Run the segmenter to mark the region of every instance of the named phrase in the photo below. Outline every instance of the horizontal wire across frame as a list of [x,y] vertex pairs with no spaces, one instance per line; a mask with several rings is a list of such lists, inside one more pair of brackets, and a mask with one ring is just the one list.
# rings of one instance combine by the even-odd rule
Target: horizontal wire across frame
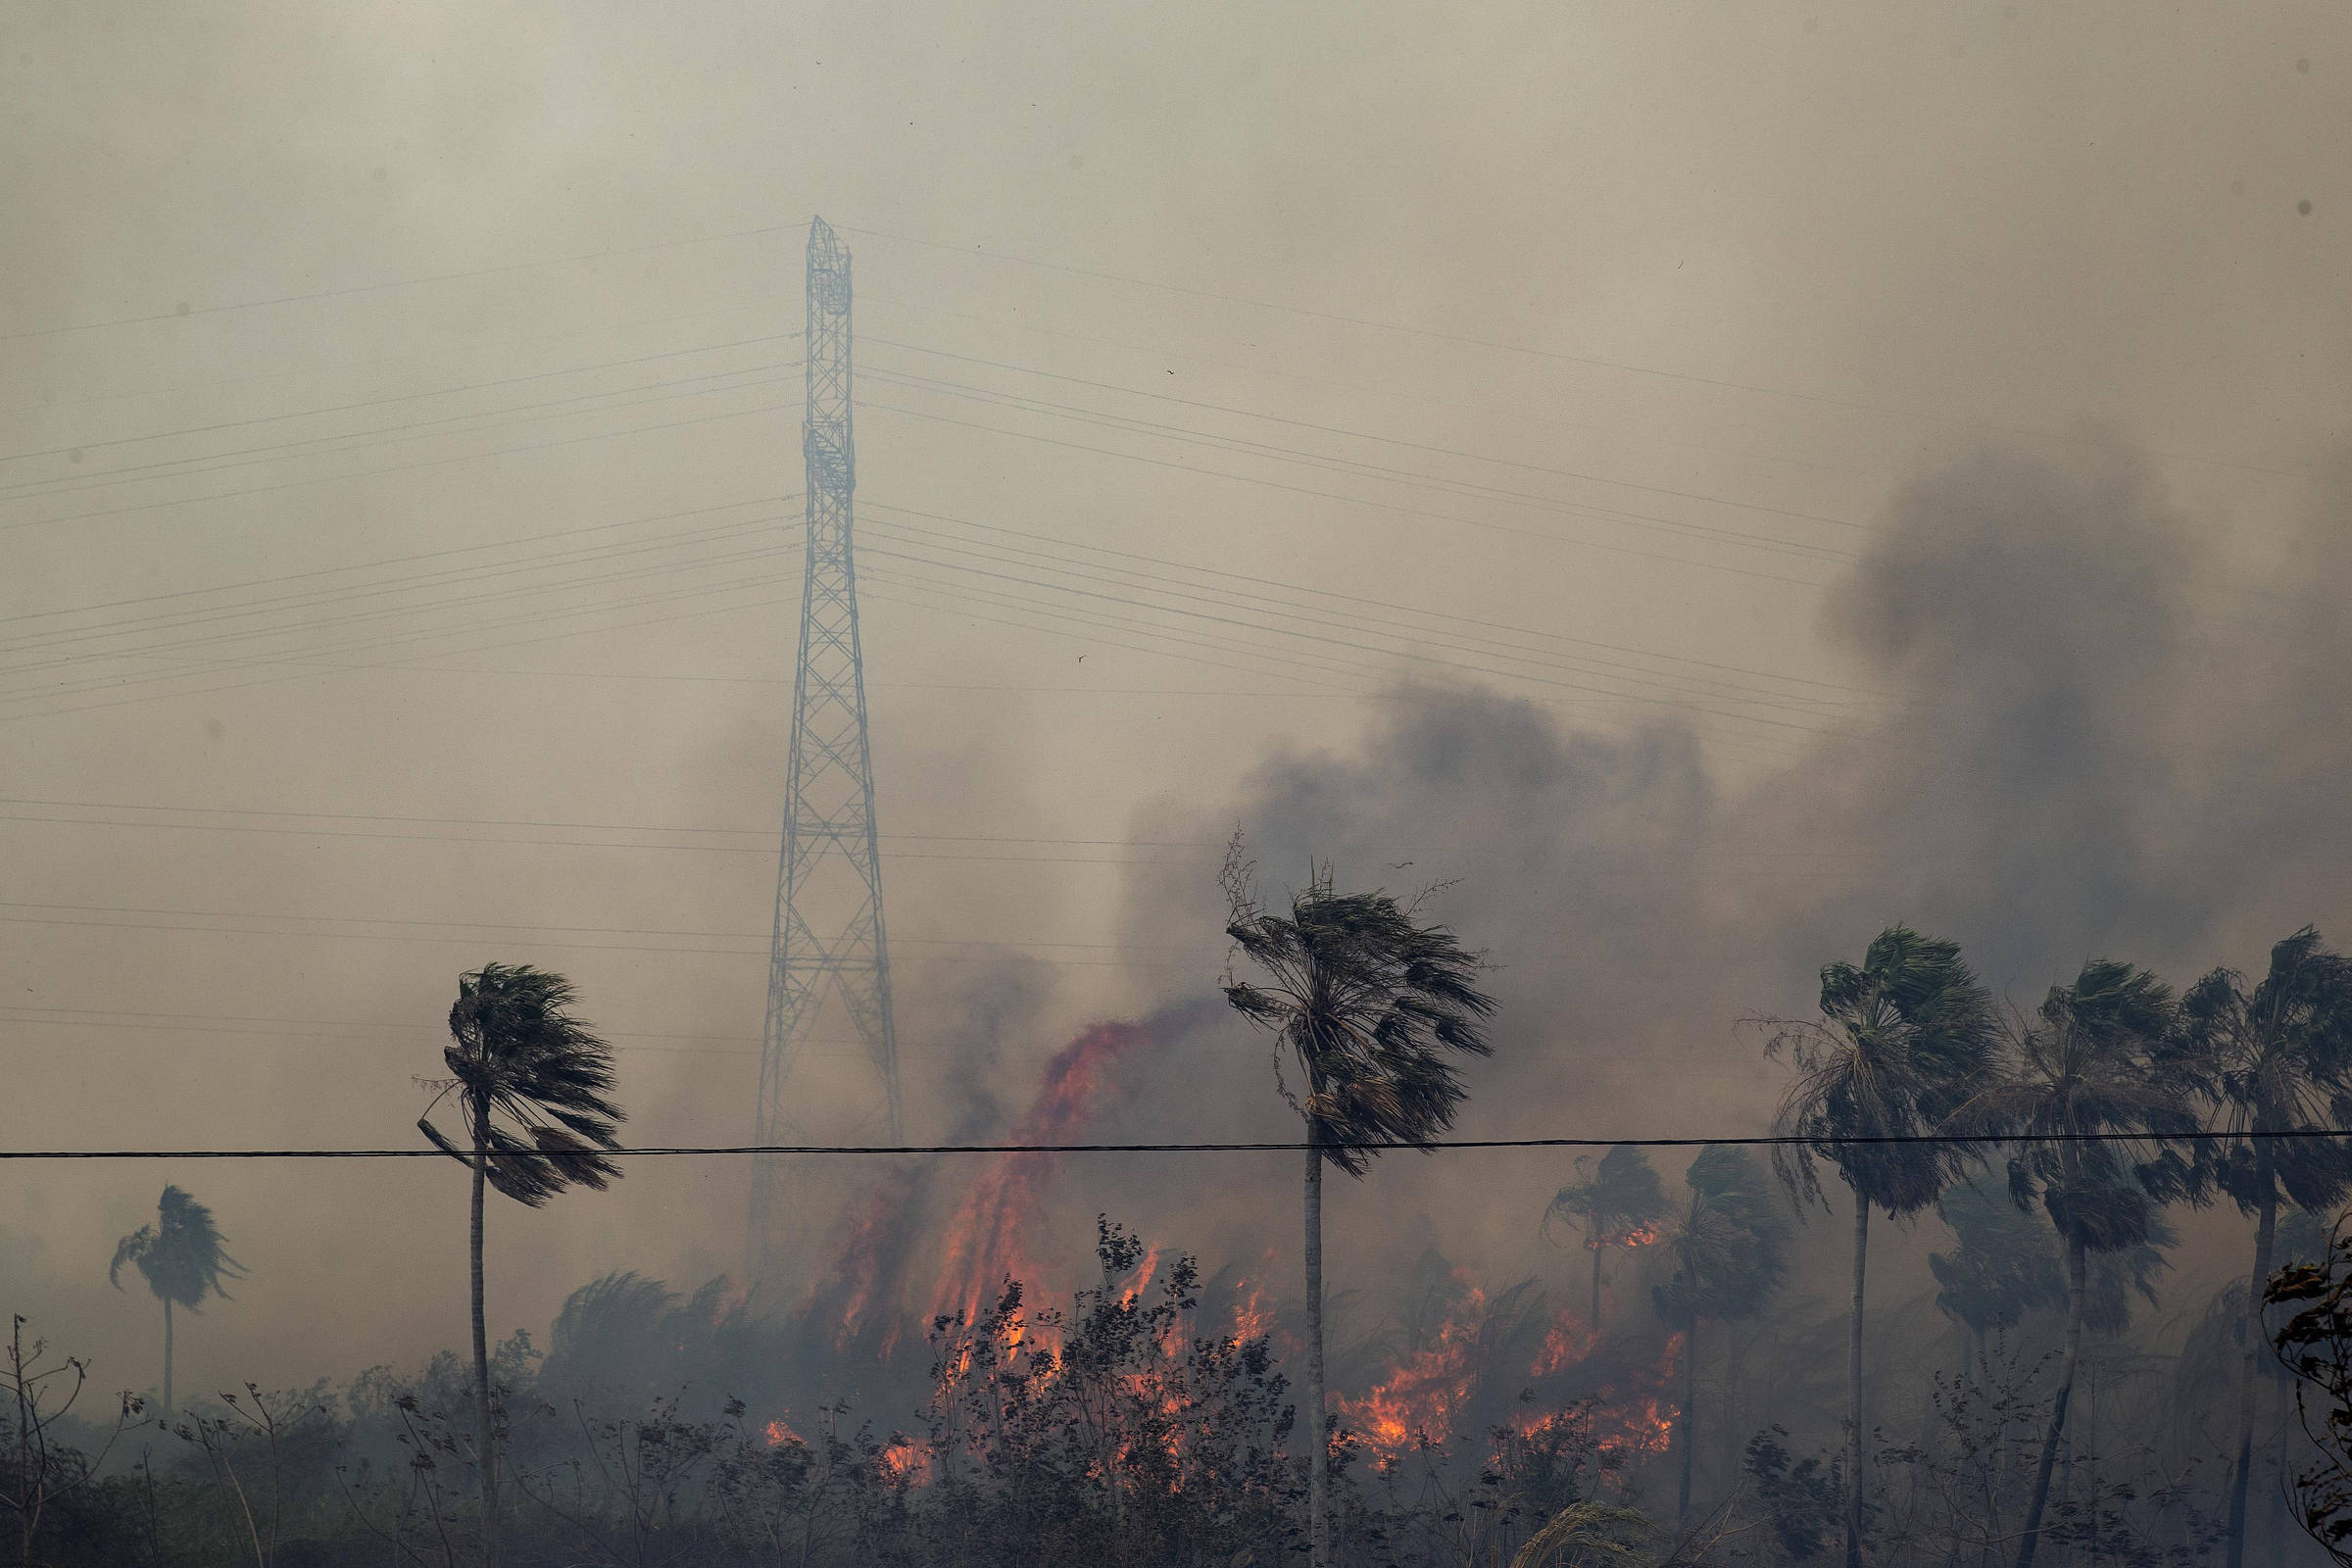
[[[911,1155],[1068,1153],[1303,1152],[1313,1148],[1344,1152],[1424,1152],[1539,1149],[1605,1149],[1625,1144],[1644,1148],[1763,1147],[1826,1148],[1889,1145],[1970,1146],[2031,1144],[2224,1142],[2352,1138],[2352,1128],[2296,1128],[2271,1131],[2201,1130],[2162,1134],[2117,1132],[1837,1136],[1781,1135],[1631,1139],[1566,1138],[1403,1141],[1303,1141],[1019,1144],[650,1146],[577,1152],[615,1157],[756,1155]],[[0,1160],[256,1159],[376,1159],[452,1157],[427,1147],[393,1149],[0,1150]],[[544,1151],[482,1151],[486,1158],[540,1157]]]

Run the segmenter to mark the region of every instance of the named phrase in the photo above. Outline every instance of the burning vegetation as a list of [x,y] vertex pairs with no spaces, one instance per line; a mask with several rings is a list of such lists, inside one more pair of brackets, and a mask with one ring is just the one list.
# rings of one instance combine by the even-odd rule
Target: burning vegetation
[[[1676,1564],[1947,1563],[2187,1568],[2251,1541],[2291,1561],[2304,1535],[2352,1540],[2344,1435],[2352,1241],[2324,1239],[2311,1211],[2352,1194],[2352,1153],[2295,1134],[2296,1117],[2352,1110],[2352,965],[2306,931],[2279,945],[2262,981],[2217,970],[2180,998],[2146,970],[2094,961],[2031,1014],[2002,1020],[1954,946],[1897,928],[1823,977],[1820,1018],[1771,1024],[1769,1048],[1793,1065],[1777,1168],[1740,1148],[1708,1145],[1667,1171],[1630,1144],[1584,1160],[1525,1234],[1552,1241],[1552,1277],[1494,1281],[1429,1245],[1360,1319],[1329,1319],[1277,1253],[1207,1272],[1194,1253],[1099,1216],[1083,1278],[1056,1273],[1067,1174],[1050,1152],[1001,1152],[953,1188],[939,1164],[896,1168],[845,1208],[818,1281],[786,1304],[722,1277],[689,1293],[626,1272],[574,1291],[542,1348],[519,1334],[467,1366],[455,1356],[289,1394],[247,1389],[156,1413],[126,1396],[108,1424],[73,1403],[87,1372],[18,1332],[0,1387],[21,1417],[0,1473],[26,1563],[457,1563],[748,1565],[1300,1565]],[[1351,1022],[1311,1010],[1325,980],[1298,966],[1280,1004],[1232,988],[1287,1040],[1307,1138],[1309,1248],[1322,1167],[1360,1170],[1381,1139],[1334,1132],[1426,1064],[1393,1029],[1382,1061],[1351,1060],[1350,1030],[1378,1039],[1393,1005],[1433,1029],[1428,971]],[[1869,1211],[1937,1216],[1956,1244],[1929,1259],[1939,1293],[1870,1317],[1792,1288],[1796,1226],[1827,1163],[1851,1187],[1855,1280],[1869,1257]],[[1011,1143],[1084,1142],[1189,1021],[1175,1013],[1085,1028],[1050,1060]],[[2210,1295],[2182,1332],[2150,1316],[2176,1237],[2165,1209],[2221,1199],[2260,1217],[2255,1271]],[[2262,1403],[2249,1288],[2269,1281],[2272,1304],[2308,1304],[2280,1334],[2311,1396],[2302,1439],[2246,1420]],[[1318,883],[1270,940],[1276,964],[1322,963],[1399,911],[1312,909]],[[226,1256],[207,1210],[173,1188],[164,1209],[205,1222],[126,1239],[122,1250],[167,1283]]]

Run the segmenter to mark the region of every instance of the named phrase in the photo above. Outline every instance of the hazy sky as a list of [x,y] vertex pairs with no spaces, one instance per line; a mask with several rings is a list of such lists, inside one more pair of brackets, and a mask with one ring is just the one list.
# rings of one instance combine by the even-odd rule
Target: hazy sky
[[[722,1142],[750,1134],[797,600],[802,225],[822,212],[856,252],[864,631],[913,1134],[939,1135],[1019,1104],[1073,1026],[1200,990],[1217,972],[1216,847],[1236,824],[1370,880],[1463,876],[1455,918],[1506,961],[1516,1045],[1464,1125],[1606,1135],[1752,1126],[1773,1093],[1732,1018],[1803,1001],[1808,970],[1892,917],[1945,914],[2020,996],[2114,940],[2167,964],[2255,963],[2267,939],[2349,910],[2330,856],[2281,857],[2332,774],[2345,425],[2350,24],[2337,6],[1542,4],[1504,8],[348,4],[18,6],[0,46],[0,776],[6,1146],[409,1144],[457,972],[497,957],[563,968],[620,1047],[633,1141]],[[104,1289],[104,1258],[172,1178],[213,1203],[253,1279],[182,1342],[184,1381],[341,1372],[460,1341],[464,1178],[447,1167],[10,1166],[0,1178],[0,1284],[61,1340],[141,1378],[153,1305]],[[744,1173],[721,1162],[636,1167],[617,1193],[495,1216],[494,1324],[538,1324],[602,1267],[699,1277],[737,1264]],[[1687,1096],[1622,1108],[1642,989],[1680,956],[1710,970],[1669,1006]],[[1261,1052],[1235,1051],[1157,1085],[1172,1126],[1272,1114]],[[1374,699],[1399,682],[1491,694]]]

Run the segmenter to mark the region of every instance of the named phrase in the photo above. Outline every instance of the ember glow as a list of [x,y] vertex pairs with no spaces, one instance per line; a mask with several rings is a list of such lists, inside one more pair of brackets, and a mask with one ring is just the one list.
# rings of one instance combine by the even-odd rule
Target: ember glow
[[803,1441],[784,1419],[778,1418],[765,1423],[764,1434],[768,1446],[774,1447]]

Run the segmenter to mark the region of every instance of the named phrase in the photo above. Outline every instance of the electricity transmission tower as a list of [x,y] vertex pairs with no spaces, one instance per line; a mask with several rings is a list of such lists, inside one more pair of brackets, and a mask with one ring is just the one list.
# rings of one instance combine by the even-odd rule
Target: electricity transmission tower
[[[853,550],[852,281],[850,253],[821,218],[811,221],[807,254],[806,407],[803,435],[806,475],[806,564],[782,838],[756,1124],[759,1145],[798,1143],[882,1125],[891,1143],[901,1141],[901,1108]],[[750,1259],[755,1280],[807,1257],[808,1204],[791,1200],[783,1159],[754,1156]],[[826,1017],[840,1016],[859,1049],[839,1056],[808,1051]]]

